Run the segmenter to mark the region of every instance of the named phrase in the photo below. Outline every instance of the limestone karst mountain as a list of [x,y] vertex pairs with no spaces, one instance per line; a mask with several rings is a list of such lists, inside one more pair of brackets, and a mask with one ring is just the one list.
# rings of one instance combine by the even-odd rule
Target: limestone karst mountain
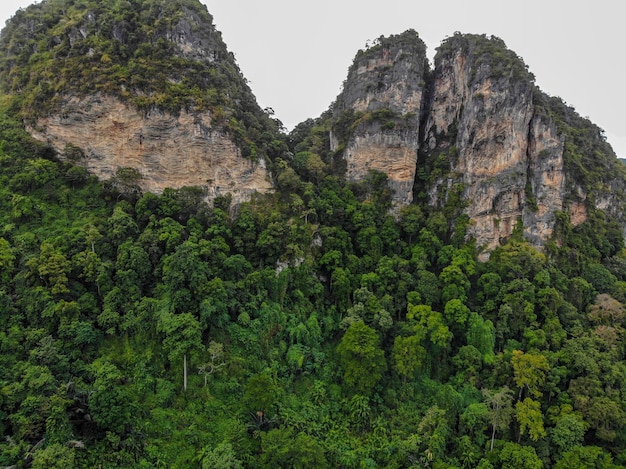
[[494,37],[456,34],[443,42],[431,67],[416,31],[380,39],[357,55],[339,98],[318,118],[305,120],[287,135],[269,108],[262,111],[199,0],[46,0],[18,13],[0,35],[0,468],[410,468],[626,468],[626,252],[623,232],[624,170],[598,128],[559,100],[541,93],[520,58]]
[[[413,202],[436,208],[446,208],[450,235],[461,232],[488,252],[510,237],[517,227],[534,246],[543,247],[553,236],[557,218],[563,213],[574,226],[587,219],[589,210],[604,209],[619,221],[623,212],[624,171],[598,128],[560,101],[541,93],[522,60],[498,38],[456,33],[438,47],[433,70],[428,62],[425,45],[414,30],[394,36],[379,38],[372,47],[358,52],[339,96],[323,119],[328,130],[326,149],[318,152],[336,175],[353,182],[363,180],[372,169],[386,174],[396,210]],[[133,168],[143,191],[162,192],[166,187],[201,186],[208,201],[230,192],[235,203],[248,200],[252,193],[286,189],[277,183],[279,172],[292,160],[280,122],[261,110],[204,6],[195,0],[102,2],[69,0],[46,0],[17,13],[0,36],[0,89],[12,98],[13,111],[20,113],[31,134],[54,147],[62,159],[70,155],[100,178],[112,178],[120,168]]]
[[524,236],[533,246],[542,247],[552,237],[559,213],[564,213],[574,226],[586,220],[588,210],[607,209],[623,221],[624,173],[600,129],[578,115],[557,98],[549,98],[534,85],[534,78],[521,59],[498,38],[457,33],[443,42],[436,53],[434,70],[428,70],[424,45],[415,32],[379,39],[376,45],[357,54],[342,92],[334,106],[333,150],[340,152],[347,164],[346,177],[351,180],[360,179],[371,168],[388,174],[396,207],[411,203],[414,191],[418,202],[441,208],[448,206],[450,230],[466,229],[468,238],[473,239],[488,252],[510,237],[517,226],[523,230]]

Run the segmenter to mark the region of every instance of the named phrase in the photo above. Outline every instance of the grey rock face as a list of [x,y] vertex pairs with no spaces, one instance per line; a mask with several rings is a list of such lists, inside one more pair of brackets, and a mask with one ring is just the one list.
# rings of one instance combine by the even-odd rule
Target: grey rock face
[[[333,111],[338,123],[348,110],[354,114],[349,133],[342,127],[344,139],[334,136],[332,150],[344,152],[347,180],[361,180],[371,168],[388,174],[389,186],[395,190],[394,202],[397,207],[412,203],[414,189],[425,195],[432,206],[443,207],[456,197],[462,205],[457,212],[469,216],[467,235],[484,249],[484,258],[512,234],[517,225],[522,223],[524,236],[533,245],[541,249],[552,236],[558,211],[567,212],[573,225],[586,221],[587,194],[581,186],[575,191],[570,187],[575,178],[566,171],[565,139],[549,112],[535,101],[537,96],[546,97],[534,86],[534,78],[522,61],[497,38],[456,34],[444,42],[437,52],[434,72],[429,72],[422,43],[416,35],[406,34],[380,40],[378,45],[357,55]],[[598,209],[609,210],[618,206],[609,188],[625,185],[616,180],[593,198]],[[408,114],[409,118],[402,121],[399,116]],[[426,175],[416,182],[416,174]]]
[[383,39],[366,51],[358,54],[351,68],[343,90],[333,107],[334,116],[338,118],[347,112],[354,113],[348,138],[342,142],[332,138],[332,150],[337,151],[342,144],[346,147],[343,153],[347,168],[346,176],[349,181],[363,180],[369,170],[377,170],[387,174],[390,187],[395,191],[394,204],[405,205],[413,201],[413,191],[419,143],[419,116],[421,112],[426,75],[428,68],[424,44],[415,32],[409,31],[401,35]]

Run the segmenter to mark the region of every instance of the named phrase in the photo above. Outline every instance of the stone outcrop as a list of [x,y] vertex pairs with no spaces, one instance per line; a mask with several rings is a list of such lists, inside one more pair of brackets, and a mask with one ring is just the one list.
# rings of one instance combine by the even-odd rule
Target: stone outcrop
[[249,199],[252,193],[272,191],[272,182],[264,160],[253,161],[242,157],[239,149],[225,131],[219,126],[214,125],[208,113],[194,113],[182,112],[177,116],[162,112],[154,111],[143,114],[116,98],[104,95],[97,95],[82,98],[71,97],[65,98],[62,112],[40,119],[29,130],[33,136],[52,145],[62,156],[68,144],[79,147],[86,156],[79,162],[101,179],[112,178],[118,168],[134,168],[141,174],[140,187],[145,191],[160,193],[166,188],[179,188],[185,186],[200,186],[207,190],[208,199],[212,200],[218,195],[232,194],[234,203],[238,203]]
[[[380,40],[377,46],[358,54],[334,108],[336,126],[345,125],[342,119],[348,109],[353,112],[352,132],[343,141],[335,136],[333,150],[342,151],[347,165],[346,176],[348,180],[360,180],[370,168],[388,174],[390,187],[396,191],[394,201],[397,207],[411,202],[413,190],[425,194],[430,205],[441,208],[455,198],[459,204],[458,212],[470,217],[466,235],[484,249],[483,257],[509,237],[521,222],[525,238],[534,246],[543,247],[553,234],[557,212],[567,212],[573,225],[586,221],[587,195],[579,184],[574,191],[571,186],[576,177],[567,173],[565,137],[545,107],[547,99],[534,85],[534,78],[522,61],[497,38],[456,34],[444,42],[437,52],[434,72],[429,72],[417,35],[407,34]],[[598,209],[615,206],[610,190],[606,190],[603,197],[594,197]],[[401,125],[398,115],[412,113],[421,117],[420,122]],[[381,108],[391,110],[388,114],[380,113]],[[454,220],[448,220],[454,230]]]
[[[231,194],[234,204],[248,200],[253,193],[273,191],[267,144],[278,132],[278,126],[262,111],[212,21],[212,17],[200,2],[158,0],[136,4],[121,2],[112,9],[112,2],[93,3],[69,2],[62,11],[49,2],[31,6],[27,15],[17,15],[0,34],[0,89],[8,95],[20,96],[28,129],[36,138],[53,146],[63,159],[67,145],[79,148],[84,157],[77,161],[101,179],[113,178],[119,168],[133,168],[142,176],[138,183],[142,190],[159,193],[168,187],[199,186],[205,189],[209,202],[219,195]],[[19,74],[21,81],[12,78]]]
[[337,151],[341,145],[346,146],[343,155],[346,162],[346,178],[350,181],[362,180],[370,169],[387,173],[390,187],[394,190],[394,204],[399,205],[409,204],[413,199],[413,191],[419,142],[419,119],[428,64],[424,44],[414,31],[409,31],[401,35],[378,39],[378,43],[366,51],[358,54],[351,68],[343,90],[333,107],[334,116],[339,119],[347,112],[351,113],[352,118],[348,135],[344,135],[344,141],[336,137],[331,139],[332,150]]
[[487,38],[454,38],[458,43],[440,52],[437,59],[428,116],[425,127],[425,150],[432,160],[440,154],[450,155],[449,148],[454,147],[454,158],[449,158],[450,174],[443,176],[435,185],[447,184],[450,177],[462,185],[467,214],[471,221],[468,235],[476,240],[479,245],[490,251],[511,235],[518,222],[523,222],[526,237],[533,245],[542,246],[551,235],[555,220],[554,211],[563,209],[564,188],[563,155],[564,144],[552,122],[535,115],[532,80],[517,57],[507,57],[508,64],[499,63],[480,48]]
[[[522,60],[497,38],[456,33],[441,43],[431,71],[423,41],[412,29],[399,35],[380,38],[356,55],[341,92],[332,106],[330,152],[323,143],[332,171],[341,171],[349,182],[364,181],[372,169],[386,174],[395,213],[415,200],[446,211],[450,235],[464,233],[484,249],[484,257],[521,227],[528,242],[540,248],[551,238],[560,212],[573,225],[584,223],[595,208],[605,211],[608,216],[623,221],[624,206],[615,194],[625,199],[626,185],[615,164],[616,158],[599,130],[564,104],[540,92]],[[143,190],[159,193],[167,187],[200,186],[206,189],[207,200],[230,193],[235,204],[249,199],[253,193],[273,191],[269,161],[282,163],[291,159],[275,122],[260,108],[202,3],[177,0],[158,0],[146,3],[118,2],[113,10],[108,3],[86,5],[69,2],[65,12],[43,1],[8,23],[0,36],[0,91],[14,98],[35,137],[54,146],[60,155],[77,146],[85,157],[78,161],[103,180],[114,176],[119,168],[133,168],[142,176],[138,182]],[[138,18],[147,23],[138,28]]]

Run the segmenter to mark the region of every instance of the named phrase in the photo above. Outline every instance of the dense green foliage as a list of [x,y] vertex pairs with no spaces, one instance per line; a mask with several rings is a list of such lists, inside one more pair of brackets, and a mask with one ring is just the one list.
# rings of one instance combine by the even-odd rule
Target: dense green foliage
[[0,40],[0,83],[4,93],[12,95],[12,107],[28,120],[53,111],[62,113],[66,96],[94,94],[98,92],[115,95],[143,111],[158,109],[176,114],[182,110],[195,111],[210,111],[213,119],[232,135],[245,156],[255,158],[260,154],[272,157],[280,155],[285,148],[274,136],[282,125],[258,107],[256,100],[230,53],[212,24],[212,18],[203,5],[194,0],[47,0],[23,10],[19,10],[3,30]]
[[391,467],[490,468],[614,466],[625,463],[624,354],[626,259],[620,234],[601,215],[564,234],[558,252],[541,254],[519,239],[499,248],[486,263],[477,263],[472,246],[448,235],[439,213],[412,206],[401,211],[397,219],[388,214],[389,197],[384,174],[348,186],[330,175],[318,121],[305,123],[287,138],[295,155],[290,165],[281,162],[284,190],[276,195],[257,198],[233,210],[225,197],[209,209],[196,189],[166,190],[162,195],[119,193],[114,185],[97,182],[78,167],[58,162],[49,148],[33,143],[17,123],[4,115],[0,123],[1,192],[0,203],[0,465],[32,463],[32,467]]
[[[385,174],[373,172],[357,184],[344,182],[341,149],[330,151],[329,130],[343,143],[359,125],[377,123],[386,131],[418,116],[400,116],[385,108],[367,113],[346,112],[303,122],[288,136],[277,133],[280,124],[259,108],[214,30],[203,37],[217,54],[205,63],[182,55],[165,38],[178,28],[185,8],[207,21],[210,17],[194,1],[48,0],[19,13],[0,38],[0,81],[10,98],[0,120],[0,466],[44,468],[421,468],[626,468],[626,252],[620,226],[606,213],[588,208],[588,221],[574,228],[566,213],[559,213],[557,229],[545,252],[535,250],[517,233],[482,264],[472,243],[465,240],[461,184],[452,184],[441,207],[428,207],[422,199],[392,215],[390,192]],[[21,111],[20,118],[58,106],[58,93],[91,93],[99,91],[116,94],[141,108],[153,106],[170,111],[206,109],[231,132],[249,157],[261,152],[272,157],[277,192],[234,207],[226,196],[207,206],[201,188],[166,189],[161,195],[139,192],[133,172],[122,167],[112,180],[100,182],[72,163],[81,150],[68,146],[63,163],[49,147],[33,142],[10,112]],[[617,168],[598,130],[557,102],[544,102],[544,111],[558,124],[566,139],[566,163],[575,183],[602,193],[605,173]],[[502,42],[478,36],[471,39],[491,73],[532,80],[515,55],[501,53]],[[451,146],[446,154],[427,160],[420,178],[423,187],[446,174],[457,150]],[[440,53],[467,37],[456,35],[443,44]],[[391,38],[400,42],[416,33]]]

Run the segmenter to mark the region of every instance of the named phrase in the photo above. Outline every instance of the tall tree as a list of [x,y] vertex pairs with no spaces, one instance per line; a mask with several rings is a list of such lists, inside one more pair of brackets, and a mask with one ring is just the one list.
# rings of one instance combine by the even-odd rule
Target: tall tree
[[540,402],[527,397],[522,401],[518,401],[515,406],[515,416],[520,425],[520,437],[527,432],[531,440],[537,441],[547,435],[543,422],[543,416],[541,410],[541,406]]
[[544,384],[546,380],[546,376],[549,370],[549,364],[547,358],[542,354],[531,352],[525,353],[519,350],[514,350],[512,354],[511,360],[514,372],[514,380],[520,389],[519,394],[519,399],[521,399],[523,389],[526,388],[535,397],[541,397],[542,393],[540,389]]
[[490,451],[493,451],[496,432],[498,430],[506,430],[510,424],[513,411],[512,405],[513,397],[513,391],[506,386],[505,386],[497,392],[492,390],[484,389],[482,391],[485,401],[489,410],[489,416],[492,428],[492,433],[490,447]]
[[187,357],[190,352],[201,348],[201,331],[199,322],[196,317],[189,313],[174,314],[165,312],[162,312],[159,320],[158,327],[160,331],[164,333],[163,345],[168,354],[170,361],[175,362],[181,359],[183,360],[183,387],[186,392],[187,388]]
[[361,320],[351,324],[343,336],[337,349],[344,372],[344,379],[347,385],[356,393],[368,396],[373,388],[381,378],[386,368],[386,363],[383,350],[379,348],[379,337],[375,330],[368,326]]

